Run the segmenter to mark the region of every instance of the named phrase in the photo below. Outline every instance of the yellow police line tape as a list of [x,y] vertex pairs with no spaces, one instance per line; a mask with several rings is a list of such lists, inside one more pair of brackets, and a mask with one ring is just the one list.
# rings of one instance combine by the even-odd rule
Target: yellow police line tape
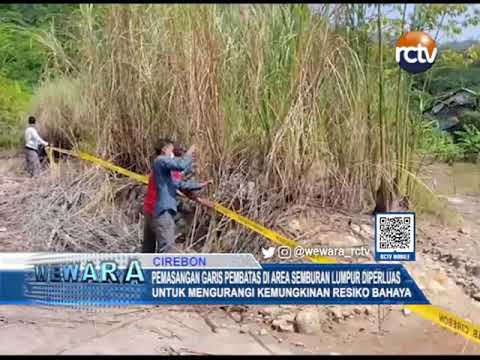
[[[460,335],[469,340],[472,340],[480,344],[480,326],[470,321],[463,319],[452,313],[433,305],[405,305],[406,308],[435,323],[451,331]],[[287,238],[274,231],[263,226],[225,207],[218,203],[213,202],[213,209],[242,225],[254,231],[275,243],[285,246],[294,247],[298,245],[296,241]],[[81,151],[75,152],[54,147],[49,147],[49,157],[52,165],[53,163],[53,150],[65,154],[84,160],[91,162],[118,173],[146,184],[148,183],[148,177],[144,175],[138,174]],[[338,261],[334,258],[315,256],[311,257],[305,256],[311,261],[317,263],[335,263]]]

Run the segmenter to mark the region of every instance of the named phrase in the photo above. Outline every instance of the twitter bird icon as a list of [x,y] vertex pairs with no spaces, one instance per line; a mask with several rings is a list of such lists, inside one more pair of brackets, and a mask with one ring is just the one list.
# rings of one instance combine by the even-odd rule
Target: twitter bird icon
[[269,247],[268,249],[264,249],[262,246],[262,251],[264,259],[272,258],[275,252],[275,247]]

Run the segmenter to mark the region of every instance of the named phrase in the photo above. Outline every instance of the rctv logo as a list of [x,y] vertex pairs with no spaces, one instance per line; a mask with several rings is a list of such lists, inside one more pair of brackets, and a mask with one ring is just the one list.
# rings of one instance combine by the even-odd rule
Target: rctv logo
[[396,48],[396,61],[402,69],[414,74],[423,72],[431,68],[436,59],[438,52],[435,41],[427,34],[423,32],[415,31],[417,32],[409,32],[404,35],[397,41]]

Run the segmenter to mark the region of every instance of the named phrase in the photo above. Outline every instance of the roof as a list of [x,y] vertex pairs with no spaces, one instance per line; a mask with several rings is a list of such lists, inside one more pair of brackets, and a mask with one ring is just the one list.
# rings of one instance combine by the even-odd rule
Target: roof
[[446,101],[459,93],[464,92],[468,93],[478,98],[479,94],[472,90],[467,88],[459,88],[457,89],[441,95],[436,98],[431,104],[430,106],[423,111],[423,113],[429,112],[433,110],[436,113],[442,109],[445,105],[449,105],[451,104]]
[[470,89],[466,88],[461,88],[457,89],[448,93],[441,95],[440,98],[447,98],[455,95],[460,92],[467,92],[475,96],[479,96],[476,92]]

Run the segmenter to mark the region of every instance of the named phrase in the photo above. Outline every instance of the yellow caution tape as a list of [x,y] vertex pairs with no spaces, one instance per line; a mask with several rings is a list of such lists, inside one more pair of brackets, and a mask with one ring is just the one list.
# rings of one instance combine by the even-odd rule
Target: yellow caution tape
[[[275,243],[293,248],[298,246],[297,242],[289,239],[276,232],[265,227],[225,207],[218,203],[213,203],[213,208],[217,211],[231,219],[262,235]],[[304,256],[313,262],[322,263],[336,263],[336,259],[328,257],[316,256]]]
[[148,182],[148,177],[144,175],[141,175],[123,168],[115,165],[110,162],[100,159],[89,154],[84,152],[78,151],[80,152],[75,152],[54,147],[51,147],[51,151],[52,150],[79,158],[83,160],[89,161],[105,168],[111,170],[128,177],[133,179],[139,182],[147,184]]
[[[480,344],[480,326],[470,321],[461,318],[454,314],[433,305],[405,305],[406,308],[439,325],[470,340],[474,341]],[[213,202],[213,209],[231,219],[239,223],[265,237],[275,243],[283,246],[294,247],[298,246],[297,242],[287,238],[278,233],[259,224],[229,209],[218,203]],[[106,161],[83,152],[75,152],[58,148],[52,147],[50,149],[55,151],[73,156],[84,160],[89,161],[143,183],[148,184],[148,177],[130,171]],[[316,256],[306,256],[306,258],[316,263],[338,263],[335,258]]]
[[449,330],[462,336],[467,339],[472,340],[480,344],[480,325],[473,323],[443,309],[433,305],[405,305],[406,308],[431,321]]
[[138,174],[130,171],[106,161],[100,159],[86,153],[80,152],[78,157],[84,160],[89,161],[116,172],[133,179],[146,184],[148,183],[148,176]]

